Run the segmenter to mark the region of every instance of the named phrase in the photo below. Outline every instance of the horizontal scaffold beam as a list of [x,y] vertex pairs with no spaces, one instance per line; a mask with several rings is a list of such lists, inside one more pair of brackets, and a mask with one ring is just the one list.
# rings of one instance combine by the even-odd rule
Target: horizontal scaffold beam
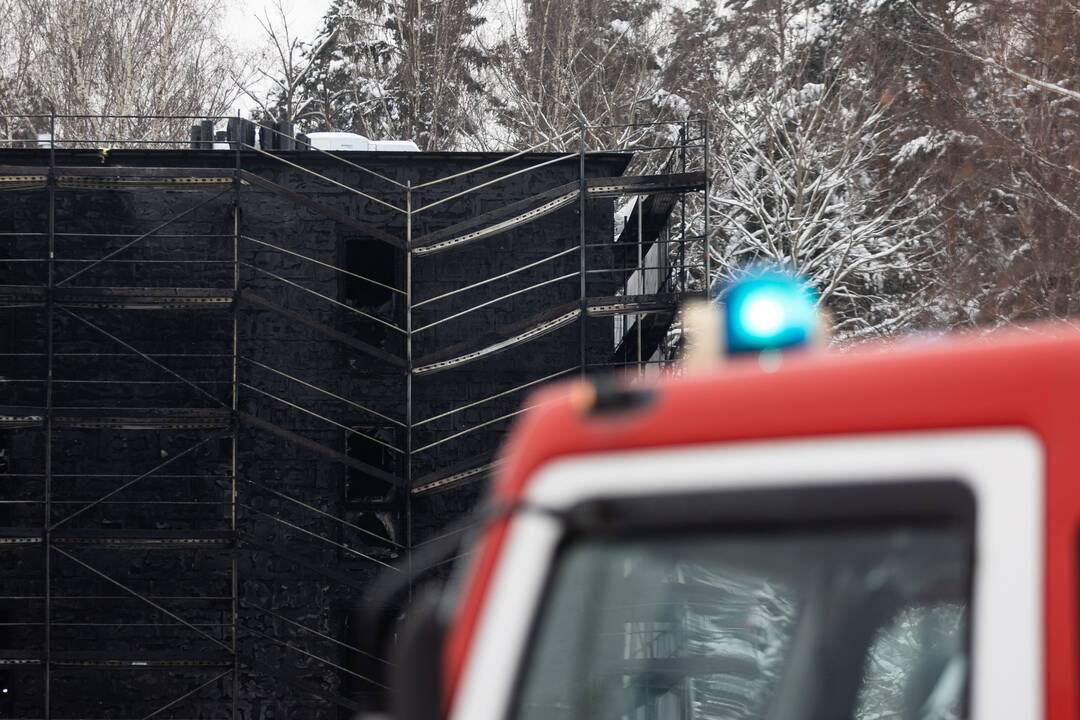
[[[74,189],[166,188],[184,190],[197,190],[209,187],[227,185],[234,182],[235,174],[233,170],[217,168],[132,167],[105,165],[99,166],[67,167],[61,166],[53,169],[57,188]],[[32,189],[46,187],[49,169],[45,166],[0,166],[0,189]]]
[[[50,665],[61,666],[106,669],[141,670],[169,669],[182,667],[201,668],[232,667],[234,661],[231,655],[220,651],[202,650],[197,653],[186,653],[179,651],[147,651],[127,652],[110,650],[68,651],[53,649],[49,654]],[[0,665],[41,665],[45,660],[44,651],[34,650],[0,649]]]
[[[143,529],[73,529],[65,528],[51,531],[51,544],[59,546],[82,546],[133,549],[167,549],[188,550],[227,549],[233,546],[236,535],[230,530],[161,530],[153,528]],[[44,531],[40,528],[0,528],[0,548],[29,544],[41,544],[44,540]]]
[[122,409],[106,408],[61,408],[54,408],[53,424],[55,428],[90,429],[161,430],[222,430],[230,427],[231,411],[226,408],[127,408]]
[[[201,430],[226,429],[230,427],[231,415],[229,409],[209,408],[103,408],[57,407],[53,410],[53,428],[58,429],[103,429],[154,430]],[[0,429],[42,428],[46,411],[45,407],[15,406],[0,406]]]
[[656,193],[677,193],[697,191],[705,188],[705,172],[699,172],[636,176],[619,176],[603,178],[592,178],[587,180],[587,191],[590,197],[615,197],[623,195],[646,195]]
[[474,457],[420,477],[414,480],[414,485],[409,491],[414,495],[424,495],[450,489],[484,479],[499,463],[490,452]]
[[66,307],[100,309],[208,309],[225,308],[231,305],[234,299],[232,288],[139,287],[99,287],[61,286],[54,289],[55,303]]
[[659,293],[661,294],[609,296],[589,298],[587,302],[587,313],[591,316],[608,316],[641,313],[654,313],[671,311],[678,307],[681,300],[681,295],[673,293]]
[[0,406],[0,429],[38,428],[43,426],[46,408],[34,406]]

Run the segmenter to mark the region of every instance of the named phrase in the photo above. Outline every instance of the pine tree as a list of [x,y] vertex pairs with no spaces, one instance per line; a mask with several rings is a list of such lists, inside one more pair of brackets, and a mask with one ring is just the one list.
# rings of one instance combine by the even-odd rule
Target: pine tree
[[574,129],[582,119],[591,124],[622,123],[655,118],[658,101],[660,60],[656,54],[667,28],[661,0],[526,0],[520,20],[508,23],[501,39],[491,48],[492,66],[488,75],[492,125],[503,143],[513,146],[530,146],[545,140],[556,140],[569,131],[576,143]]
[[484,21],[476,13],[476,0],[336,0],[326,15],[322,30],[309,49],[311,67],[301,88],[306,112],[296,120],[306,129],[331,129],[353,131],[375,139],[398,138],[412,140],[425,151],[458,148],[463,138],[475,132],[474,116],[479,88],[474,75],[486,61],[474,37]]

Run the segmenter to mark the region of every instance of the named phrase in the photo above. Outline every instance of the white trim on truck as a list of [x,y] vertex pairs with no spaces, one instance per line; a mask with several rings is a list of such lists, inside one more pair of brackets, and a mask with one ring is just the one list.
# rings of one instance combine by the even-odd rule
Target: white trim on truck
[[[976,558],[994,558],[975,566],[972,629],[971,717],[981,720],[1012,720],[1043,717],[1043,449],[1035,434],[1021,429],[917,432],[739,443],[590,455],[553,461],[534,475],[523,499],[526,503],[559,510],[592,498],[691,492],[869,484],[913,480],[957,480],[968,485],[976,499]],[[507,720],[517,675],[525,657],[526,643],[561,534],[559,522],[549,514],[526,511],[514,520],[502,549],[451,714],[452,720]]]

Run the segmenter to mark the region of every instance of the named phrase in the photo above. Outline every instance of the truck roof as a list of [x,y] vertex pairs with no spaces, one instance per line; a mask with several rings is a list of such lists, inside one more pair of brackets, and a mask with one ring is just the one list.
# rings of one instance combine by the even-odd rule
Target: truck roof
[[1000,331],[987,334],[873,344],[848,352],[806,352],[787,355],[774,370],[749,359],[718,365],[714,371],[664,379],[644,390],[652,396],[633,409],[610,413],[589,413],[584,407],[593,392],[590,385],[575,380],[536,392],[529,404],[534,406],[515,427],[504,449],[494,491],[502,499],[516,498],[537,468],[552,460],[576,454],[700,444],[830,435],[980,427],[1025,427],[1037,432],[1048,446],[1066,426],[1080,425],[1067,415],[1080,404],[1080,330],[1050,324],[1031,331]]

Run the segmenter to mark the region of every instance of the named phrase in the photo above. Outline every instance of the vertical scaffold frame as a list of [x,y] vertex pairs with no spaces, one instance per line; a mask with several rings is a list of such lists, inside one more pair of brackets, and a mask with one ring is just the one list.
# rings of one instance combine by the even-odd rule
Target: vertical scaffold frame
[[[13,231],[6,235],[45,240],[44,257],[7,258],[8,267],[44,268],[44,283],[0,283],[0,309],[10,313],[43,311],[45,336],[41,353],[2,352],[0,356],[39,361],[44,376],[4,381],[40,385],[41,405],[0,405],[0,430],[42,433],[42,473],[0,473],[10,483],[42,481],[39,498],[0,497],[1,502],[40,510],[41,524],[0,528],[0,549],[41,548],[41,592],[25,598],[36,618],[6,625],[41,629],[40,644],[23,648],[0,648],[0,668],[41,666],[41,718],[56,719],[57,671],[188,669],[198,677],[146,710],[147,720],[214,694],[233,720],[242,717],[244,677],[261,676],[350,711],[363,707],[339,682],[313,683],[243,650],[246,638],[380,692],[381,685],[332,653],[343,652],[386,663],[357,644],[245,597],[240,558],[260,552],[358,594],[365,589],[355,576],[332,565],[312,565],[292,546],[303,542],[386,572],[405,572],[411,593],[414,578],[430,569],[413,566],[414,551],[444,537],[440,532],[419,536],[414,527],[414,503],[482,481],[496,465],[493,448],[425,473],[434,454],[465,446],[480,432],[498,435],[523,411],[527,394],[543,383],[587,373],[623,370],[641,375],[670,371],[674,352],[669,331],[685,298],[707,292],[712,270],[708,192],[708,127],[697,119],[593,126],[583,120],[562,134],[440,178],[402,182],[359,163],[358,156],[308,149],[340,174],[336,178],[305,165],[303,156],[260,148],[239,135],[228,139],[234,167],[119,167],[81,163],[58,150],[94,147],[93,139],[62,139],[57,130],[67,122],[95,117],[53,114],[22,119],[49,129],[46,163],[0,167],[0,192],[44,192],[47,213],[45,233]],[[396,486],[398,532],[380,532],[244,474],[240,459],[244,432],[262,433]],[[153,620],[139,626],[176,628],[201,647],[195,652],[135,657],[104,648],[74,652],[62,646],[55,633],[57,564],[146,607]],[[378,408],[257,355],[243,337],[242,312],[268,313],[346,347],[402,376],[403,398],[397,411]],[[72,521],[124,502],[124,492],[164,475],[178,460],[198,457],[222,439],[224,473],[182,478],[220,484],[221,498],[184,500],[224,509],[223,524],[201,529],[112,532]],[[342,263],[326,261],[301,243],[288,248],[248,234],[243,202],[248,192],[264,192],[396,249],[404,257],[403,287],[388,285]],[[57,193],[133,187],[177,187],[204,195],[144,233],[101,235],[121,244],[92,258],[58,256],[58,241],[86,235],[57,228]],[[135,468],[98,496],[76,502],[55,492],[74,475],[56,472],[56,434],[73,428],[79,432],[127,432],[135,428],[198,436],[154,466]],[[184,407],[57,406],[55,388],[70,383],[123,385],[131,379],[72,378],[61,372],[72,354],[58,345],[61,327],[78,327],[124,358],[146,364],[166,379],[157,384],[190,394]],[[206,259],[142,260],[194,268],[219,267],[221,285],[130,287],[72,283],[98,267],[139,262],[122,256],[151,238],[179,243],[197,236],[167,234],[175,224],[223,201],[231,204],[228,232],[198,237],[229,249]],[[575,242],[541,258],[422,297],[416,287],[417,267],[560,212],[576,217]],[[577,325],[577,361],[437,411],[419,406],[415,384]],[[208,380],[182,369],[193,354],[144,351],[120,329],[111,332],[92,313],[103,310],[118,314],[147,310],[223,312],[227,329],[219,352],[204,355],[223,362],[221,375]],[[102,547],[122,551],[221,552],[228,592],[163,598],[97,566],[86,553]],[[244,258],[248,246],[381,287],[401,301],[401,317],[382,317]],[[576,178],[516,202],[433,229],[418,230],[433,210],[553,166],[565,169],[576,164]],[[433,351],[419,352],[427,337],[508,301],[573,287],[573,302],[546,307],[510,326]],[[249,409],[261,403],[384,446],[402,460],[392,474]],[[261,294],[250,279],[254,278],[385,331],[402,349],[401,355]],[[267,166],[279,166],[343,199],[391,213],[401,235],[259,173]],[[401,443],[372,436],[311,402],[259,385],[254,373],[262,373],[289,388],[400,430]],[[616,152],[642,173],[606,177],[596,173],[591,159]],[[590,212],[626,217],[613,236],[596,233]],[[171,148],[186,141],[135,139],[110,143],[139,148]],[[485,298],[480,292],[547,270],[552,274]],[[220,601],[214,623],[182,604]],[[269,542],[250,527],[279,529],[287,542]],[[604,141],[619,134],[636,138],[629,147],[606,147]],[[337,540],[325,526],[349,533],[352,540]],[[270,511],[253,500],[255,496],[275,499]],[[604,328],[607,339],[589,331],[591,321]],[[466,188],[447,192],[448,185],[471,179]],[[436,312],[448,300],[465,307]],[[361,177],[369,184],[351,185],[345,176]],[[265,135],[281,135],[274,127],[258,126]],[[300,148],[304,139],[283,135]],[[0,149],[22,142],[0,140]]]

